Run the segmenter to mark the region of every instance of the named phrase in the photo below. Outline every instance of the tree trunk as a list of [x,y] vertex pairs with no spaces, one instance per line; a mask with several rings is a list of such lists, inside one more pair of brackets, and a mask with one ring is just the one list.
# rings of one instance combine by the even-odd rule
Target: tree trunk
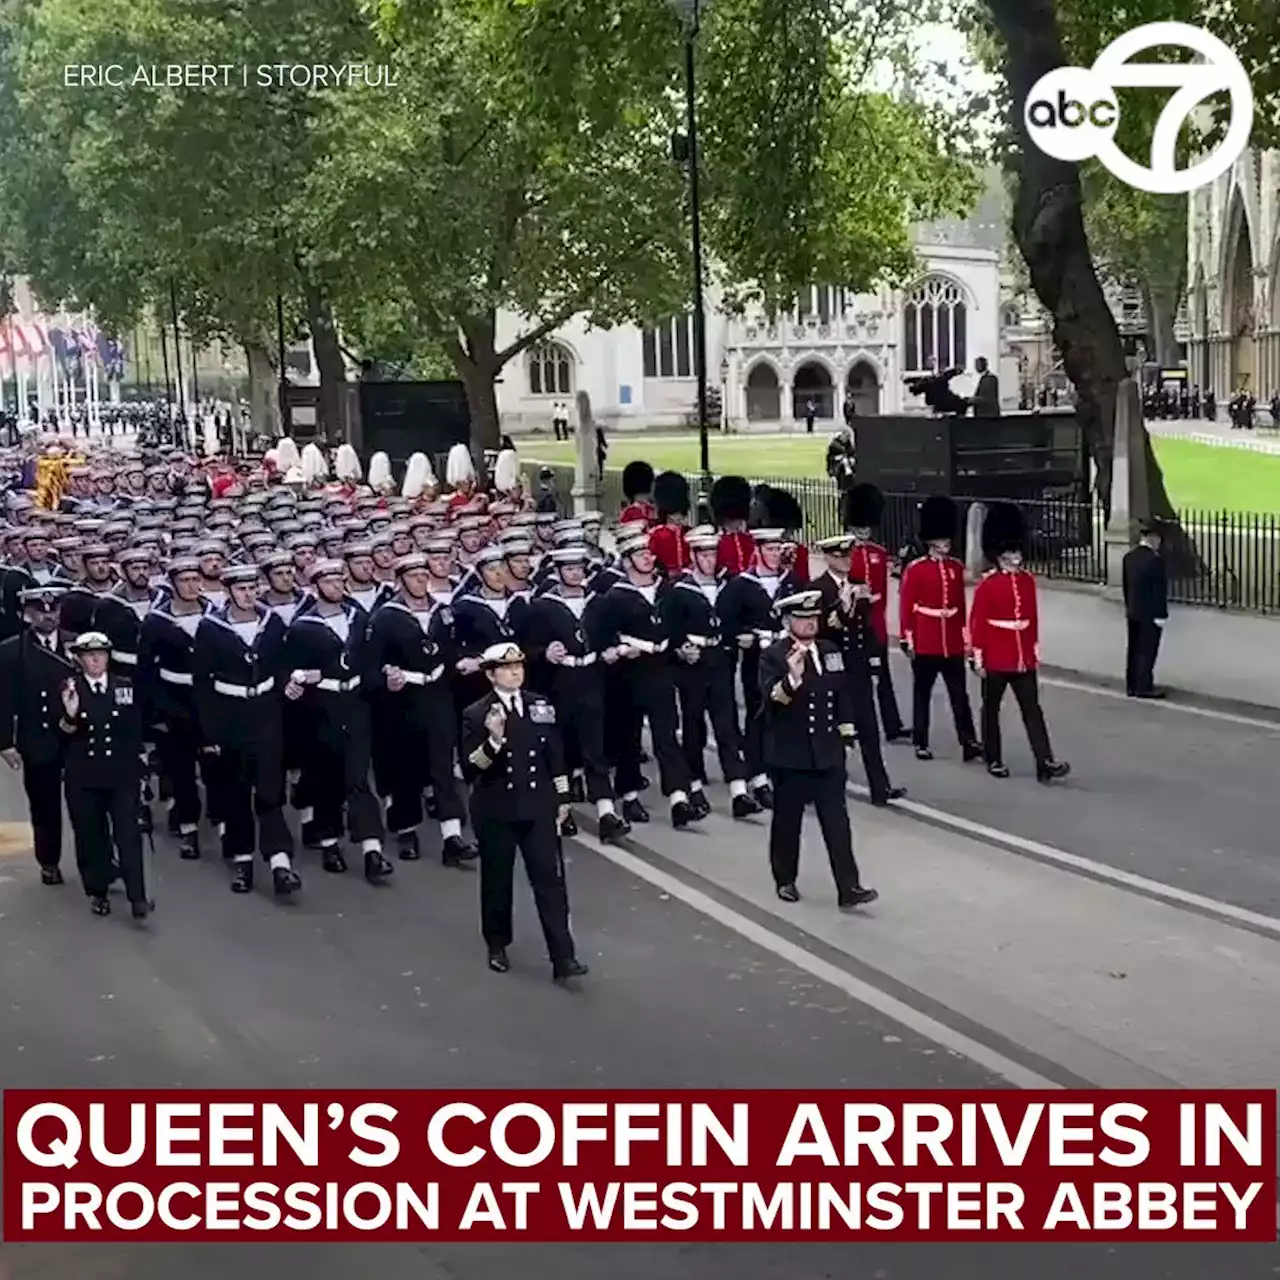
[[319,287],[308,279],[304,279],[303,289],[312,341],[319,378],[318,432],[328,444],[341,443],[347,435],[343,403],[346,369],[330,305]]
[[[1009,163],[1016,178],[1012,232],[1025,260],[1033,289],[1054,320],[1054,338],[1078,397],[1077,416],[1096,460],[1099,494],[1109,511],[1116,402],[1119,383],[1129,374],[1117,326],[1095,272],[1083,222],[1083,200],[1078,165],[1056,161],[1041,151],[1027,135],[1022,108],[1041,75],[1066,64],[1054,0],[985,0],[1005,47],[1004,68],[1012,106],[1010,123],[1018,146]],[[1162,480],[1148,441],[1147,450],[1153,508],[1158,514],[1171,515]]]
[[279,373],[268,349],[263,345],[256,343],[245,343],[244,348],[248,368],[251,418],[255,431],[273,440],[278,439],[282,431],[279,398]]
[[496,349],[496,315],[489,315],[469,318],[463,328],[462,341],[454,340],[446,343],[445,348],[466,391],[470,416],[471,447],[480,468],[485,451],[498,451],[501,433],[495,381],[500,370]]
[[1156,289],[1144,284],[1142,291],[1147,320],[1147,334],[1150,345],[1149,355],[1163,368],[1176,368],[1178,362],[1175,332],[1175,322],[1178,303],[1177,297],[1167,289]]

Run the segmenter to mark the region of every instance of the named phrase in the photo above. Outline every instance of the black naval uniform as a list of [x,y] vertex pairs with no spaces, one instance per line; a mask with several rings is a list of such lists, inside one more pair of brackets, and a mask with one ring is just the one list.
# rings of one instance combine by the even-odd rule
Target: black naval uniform
[[[453,631],[455,643],[455,661],[467,658],[478,659],[485,649],[498,644],[520,642],[529,602],[510,593],[494,598],[481,594],[477,572],[471,580],[475,585],[469,588],[466,579],[456,588],[452,601]],[[490,684],[483,671],[468,675],[454,674],[452,679],[459,715],[468,706],[485,696]]]
[[[530,603],[525,650],[537,686],[547,690],[557,711],[568,768],[582,776],[583,794],[574,797],[595,803],[613,797],[605,744],[605,678],[601,656],[603,599],[597,595],[569,596],[554,582]],[[566,655],[558,664],[545,657],[547,648],[556,641],[563,645]]]
[[[219,792],[217,808],[224,826],[222,845],[224,857],[236,864],[234,886],[241,893],[251,887],[254,848],[268,861],[276,854],[292,855],[293,843],[283,812],[285,775],[283,747],[282,688],[287,675],[284,660],[286,629],[280,618],[265,606],[259,606],[256,632],[250,639],[242,635],[222,610],[204,616],[197,631],[192,661],[200,731],[204,742],[216,751],[215,764],[208,774]],[[293,887],[292,881],[278,885],[283,892]]]
[[781,893],[794,888],[798,873],[803,815],[810,803],[816,810],[841,905],[851,905],[863,899],[847,810],[845,749],[853,735],[852,708],[842,655],[838,647],[824,640],[811,641],[806,657],[806,665],[798,687],[791,682],[787,659],[796,642],[788,636],[769,646],[760,656],[759,673],[762,706],[764,758],[774,790],[774,804],[770,830],[770,862],[775,883]]
[[23,608],[20,598],[21,592],[31,589],[36,585],[34,578],[23,566],[0,566],[0,642],[18,635],[23,628],[22,616]]
[[0,644],[0,750],[16,748],[22,760],[22,777],[32,820],[35,856],[48,883],[57,883],[62,841],[62,794],[65,736],[58,727],[62,713],[61,690],[76,673],[77,667],[66,655],[56,630],[49,646],[30,628]]
[[846,608],[840,597],[840,584],[829,571],[807,586],[821,593],[821,613],[820,636],[840,652],[849,696],[849,710],[873,803],[881,807],[895,796],[885,765],[876,710],[873,665],[885,660],[871,620],[871,602],[866,599],[855,599],[852,609]]
[[[388,801],[387,826],[401,842],[401,857],[417,858],[416,831],[424,819],[423,791],[430,787],[434,797],[434,816],[442,822],[463,820],[464,812],[454,768],[459,730],[450,678],[455,663],[451,605],[438,603],[425,610],[412,610],[397,596],[379,606],[371,618],[365,654],[365,675],[374,732],[374,774],[380,794]],[[458,836],[446,837],[442,856],[452,866],[473,854]],[[398,667],[406,676],[406,686],[397,693],[387,689],[385,667]]]
[[129,901],[136,907],[147,902],[138,814],[143,736],[143,717],[131,683],[109,672],[102,677],[103,690],[97,693],[82,672],[73,677],[79,703],[75,720],[67,720],[59,696],[60,726],[66,740],[65,783],[67,806],[74,832],[77,863],[86,894],[95,899],[105,900],[111,878],[114,851]]
[[1150,697],[1154,691],[1154,671],[1162,636],[1162,627],[1168,616],[1168,586],[1166,561],[1155,549],[1145,544],[1140,544],[1126,553],[1123,562],[1123,591],[1127,624],[1126,675],[1126,692],[1129,696]]
[[[371,734],[368,703],[361,693],[368,617],[356,602],[347,599],[340,614],[327,617],[319,613],[314,600],[298,612],[288,630],[285,651],[286,671],[320,671],[319,683],[307,685],[298,705],[302,708],[303,789],[314,807],[314,836],[325,849],[325,870],[344,871],[345,861],[335,848],[343,833],[343,812],[345,804],[347,832],[354,843],[382,839],[383,829],[379,807],[369,785]],[[387,875],[391,864],[366,852],[366,875]]]
[[210,606],[202,600],[200,612],[182,616],[172,612],[172,598],[152,609],[141,622],[137,683],[145,722],[156,729],[161,769],[173,795],[171,823],[174,828],[194,832],[201,818],[201,800],[196,778],[200,747],[199,726],[195,703],[192,661],[195,632]]
[[681,715],[681,741],[692,780],[705,785],[707,780],[705,759],[708,717],[714,730],[721,773],[726,783],[746,780],[733,683],[733,654],[726,646],[716,602],[729,578],[723,570],[712,583],[703,585],[691,572],[676,577],[661,601],[672,650],[677,652],[689,643],[699,651],[693,664],[677,656],[674,670]]
[[562,854],[556,824],[558,807],[568,802],[569,785],[555,709],[549,700],[524,689],[509,695],[504,741],[495,747],[484,720],[501,695],[492,687],[489,694],[464,710],[461,748],[464,771],[471,786],[471,816],[479,847],[482,932],[491,955],[504,952],[513,939],[513,881],[516,850],[522,855],[555,975],[567,974],[576,961],[569,925],[569,909]]

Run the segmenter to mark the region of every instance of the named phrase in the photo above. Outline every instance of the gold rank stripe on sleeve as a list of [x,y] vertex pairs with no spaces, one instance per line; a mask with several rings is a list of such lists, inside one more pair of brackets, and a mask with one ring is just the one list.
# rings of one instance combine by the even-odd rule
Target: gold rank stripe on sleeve
[[485,740],[471,753],[469,760],[474,766],[480,769],[486,769],[494,763],[495,755],[491,752],[489,742]]
[[792,696],[790,691],[787,686],[787,682],[785,678],[776,683],[771,691],[770,695],[772,700],[777,703],[784,706],[789,705],[792,701]]

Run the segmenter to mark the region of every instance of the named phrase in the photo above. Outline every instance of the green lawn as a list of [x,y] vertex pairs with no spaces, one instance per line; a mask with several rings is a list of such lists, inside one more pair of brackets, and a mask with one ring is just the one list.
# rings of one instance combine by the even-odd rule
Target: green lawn
[[[1280,513],[1280,457],[1165,437],[1154,442],[1174,507],[1205,511],[1217,510]],[[742,474],[748,477],[824,477],[828,433],[810,436],[738,437],[713,437],[710,444],[712,470],[721,474]],[[644,459],[660,470],[698,471],[698,441],[693,435],[614,435],[609,443],[609,469],[620,469],[633,459]],[[574,445],[538,439],[521,442],[521,454],[528,460],[572,464]]]

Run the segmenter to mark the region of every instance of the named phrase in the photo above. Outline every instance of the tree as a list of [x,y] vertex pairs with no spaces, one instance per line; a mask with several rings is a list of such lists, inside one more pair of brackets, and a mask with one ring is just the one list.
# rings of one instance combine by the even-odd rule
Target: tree
[[[651,322],[689,307],[685,174],[671,159],[670,139],[683,127],[680,30],[668,0],[444,0],[431,8],[388,0],[380,7],[381,29],[399,79],[397,94],[349,96],[328,124],[325,158],[314,172],[306,239],[319,247],[340,310],[360,330],[368,307],[398,310],[405,328],[447,352],[468,392],[477,444],[491,449],[499,439],[494,383],[503,367],[579,313],[596,326]],[[829,22],[820,3],[793,7],[781,25],[769,25],[769,0],[718,0],[701,35],[702,174],[708,251],[737,302],[751,295],[779,306],[816,279],[856,286],[911,270],[910,222],[965,208],[974,191],[968,167],[948,154],[927,111],[862,91],[852,78],[859,31],[847,21]],[[527,321],[515,338],[499,345],[498,311],[515,311]]]

